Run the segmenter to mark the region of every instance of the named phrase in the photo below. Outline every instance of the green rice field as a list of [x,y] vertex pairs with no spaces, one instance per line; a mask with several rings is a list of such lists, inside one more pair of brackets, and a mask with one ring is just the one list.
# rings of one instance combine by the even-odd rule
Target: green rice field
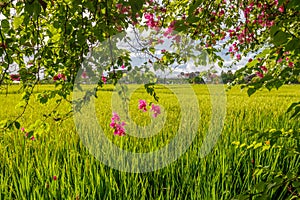
[[[226,92],[224,105],[226,109],[224,124],[220,135],[214,148],[203,158],[199,154],[203,140],[209,129],[218,124],[210,123],[213,112],[210,93],[206,85],[192,85],[199,105],[197,113],[201,116],[188,118],[191,124],[198,124],[196,135],[190,146],[177,160],[160,169],[143,173],[132,173],[112,168],[104,164],[92,155],[82,141],[75,126],[73,116],[62,121],[56,119],[71,109],[72,105],[64,101],[56,109],[55,98],[44,104],[40,104],[36,98],[38,92],[46,91],[55,89],[53,85],[40,85],[36,89],[24,114],[18,120],[24,129],[0,130],[0,199],[119,199],[133,200],[140,199],[187,199],[240,199],[238,195],[249,192],[253,194],[252,199],[258,199],[254,194],[259,192],[256,186],[258,182],[268,179],[269,175],[264,176],[259,169],[265,167],[274,172],[292,173],[300,169],[300,156],[296,154],[290,157],[288,151],[270,148],[263,151],[259,148],[246,148],[254,142],[261,142],[262,146],[270,146],[270,141],[249,136],[252,131],[262,131],[270,129],[287,130],[300,128],[299,119],[290,119],[290,115],[285,112],[292,102],[298,102],[300,98],[300,85],[286,85],[278,90],[261,90],[248,98],[247,91],[236,87]],[[128,102],[128,116],[135,125],[142,127],[150,126],[146,133],[157,128],[158,132],[150,137],[135,137],[128,134],[122,137],[113,135],[113,130],[109,125],[111,121],[112,112],[116,109],[113,105],[115,92],[113,85],[105,85],[102,89],[97,92],[98,97],[95,101],[95,108],[98,122],[107,138],[117,146],[128,151],[142,153],[158,150],[168,144],[176,135],[180,126],[180,117],[188,114],[181,111],[181,105],[174,92],[184,93],[185,85],[159,85],[155,86],[160,102],[156,102],[147,93],[142,85],[133,91]],[[20,86],[14,85],[0,91],[0,121],[15,118],[23,111],[18,104],[22,96],[18,90]],[[137,108],[139,99],[144,99],[148,102],[152,101],[162,107],[162,114],[156,123],[151,122],[152,118],[150,112],[142,112]],[[292,199],[293,193],[283,187],[270,193],[270,199]],[[26,131],[42,121],[48,113],[53,110],[57,111],[45,120],[47,126],[35,126],[34,140],[25,137]],[[295,145],[293,140],[286,138],[276,142],[288,148]],[[193,106],[193,102],[186,100],[185,106]],[[238,149],[236,144],[244,144],[246,146]],[[140,132],[131,134],[144,134],[143,129],[139,129]],[[159,124],[159,120],[164,120],[164,124]],[[215,89],[223,85],[214,85]]]

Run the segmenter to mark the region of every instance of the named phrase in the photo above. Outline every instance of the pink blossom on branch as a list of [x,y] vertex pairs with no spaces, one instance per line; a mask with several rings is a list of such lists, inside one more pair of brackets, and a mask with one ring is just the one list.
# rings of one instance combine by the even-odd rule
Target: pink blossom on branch
[[147,104],[145,100],[140,99],[139,102],[138,108],[144,112],[148,111],[147,110],[146,106],[147,108]]
[[291,69],[292,68],[294,67],[294,63],[293,62],[289,62],[288,65]]
[[284,59],[280,58],[277,60],[277,63],[281,63],[283,60]]
[[263,78],[264,76],[261,72],[257,71],[259,72],[256,72],[256,74],[259,78]]
[[89,78],[88,77],[86,71],[84,71],[81,76],[83,79]]
[[164,40],[160,39],[158,39],[157,42],[159,44],[163,44],[164,42]]
[[101,79],[105,85],[106,81],[107,83],[107,78],[104,76],[103,75]]
[[266,67],[264,66],[262,66],[260,67],[262,71],[267,72],[268,71]]
[[283,5],[278,8],[279,12],[283,13],[284,11],[284,6]]
[[53,77],[54,82],[55,81],[60,80],[64,80],[65,81],[66,80],[66,76],[64,75],[65,74],[59,73]]
[[57,75],[59,79],[66,80],[66,78],[64,74],[60,73]]

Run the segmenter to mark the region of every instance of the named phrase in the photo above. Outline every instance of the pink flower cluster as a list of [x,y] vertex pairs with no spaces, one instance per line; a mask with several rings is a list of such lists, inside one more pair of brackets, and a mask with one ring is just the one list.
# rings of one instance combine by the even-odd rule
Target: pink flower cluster
[[125,128],[123,127],[127,124],[125,122],[121,122],[120,117],[117,113],[113,112],[113,115],[111,119],[110,127],[114,129],[114,135],[122,136],[126,135],[125,132]]
[[153,28],[154,30],[159,31],[160,27],[159,26],[160,16],[157,17],[157,21],[155,20],[154,15],[153,13],[145,13],[144,16],[146,20],[146,23],[149,28]]
[[173,30],[174,30],[176,21],[174,21],[176,20],[172,21],[163,35],[166,37],[172,34]]
[[262,73],[258,71],[257,70],[256,74],[259,78],[263,78],[264,77],[263,73]]
[[257,77],[258,76],[259,78],[263,78],[264,77],[264,73],[267,73],[268,71],[268,69],[264,66],[260,66],[260,70],[262,71],[258,71],[255,73]]
[[64,80],[65,81],[66,80],[66,76],[64,75],[65,74],[59,73],[53,77],[54,82],[55,81],[60,80]]
[[[151,104],[151,109],[149,110],[153,112],[153,115],[151,115],[155,118],[160,114],[161,114],[160,106],[159,105]],[[138,109],[139,109],[144,112],[148,111],[147,110],[147,104],[146,100],[144,100],[140,99],[139,102]]]
[[16,81],[20,81],[20,75],[18,74],[11,74],[10,76],[11,80]]
[[124,6],[123,4],[119,3],[120,4],[116,4],[117,10],[120,12],[118,13],[124,14],[128,14],[130,11],[131,7],[129,6]]
[[[291,61],[289,61],[289,57],[286,57],[291,53],[289,52],[284,52],[283,55],[285,57],[285,61],[288,67],[293,68],[294,67],[294,63]],[[280,63],[284,61],[283,57],[282,57],[278,59],[277,62],[278,63]],[[279,53],[278,51],[277,53]]]

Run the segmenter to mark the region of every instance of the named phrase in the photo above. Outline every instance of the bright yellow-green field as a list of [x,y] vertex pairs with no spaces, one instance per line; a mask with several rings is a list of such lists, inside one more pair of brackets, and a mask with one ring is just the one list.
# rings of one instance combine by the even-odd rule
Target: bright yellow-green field
[[[256,192],[254,185],[265,178],[255,173],[258,166],[269,166],[271,170],[278,170],[286,173],[300,168],[300,156],[287,157],[288,152],[271,148],[263,152],[257,149],[240,149],[235,147],[234,142],[250,144],[255,140],[248,135],[250,130],[262,131],[273,128],[278,129],[299,129],[300,125],[298,119],[289,119],[290,115],[285,113],[290,104],[300,100],[300,85],[286,85],[279,89],[270,92],[266,90],[260,91],[249,97],[246,92],[237,87],[226,92],[225,96],[220,97],[219,110],[221,116],[226,107],[225,119],[220,136],[211,152],[202,159],[199,152],[203,141],[209,129],[219,125],[213,121],[210,125],[213,112],[211,102],[212,97],[206,85],[192,85],[199,105],[196,118],[192,113],[183,112],[181,106],[197,108],[194,101],[187,96],[183,104],[174,93],[183,94],[188,90],[185,85],[156,85],[156,91],[160,99],[157,104],[146,92],[142,85],[132,92],[125,115],[121,115],[122,120],[131,122],[126,126],[139,126],[138,133],[133,131],[122,137],[115,136],[109,125],[111,121],[112,111],[118,111],[120,107],[117,101],[113,86],[107,84],[97,93],[98,97],[95,101],[95,105],[97,120],[107,138],[120,148],[133,152],[144,153],[161,149],[175,137],[181,125],[180,117],[189,115],[187,124],[199,124],[197,128],[186,125],[185,130],[197,130],[195,138],[185,152],[175,161],[163,168],[152,172],[140,173],[130,173],[113,169],[95,158],[83,144],[76,130],[73,117],[60,121],[54,121],[62,114],[68,112],[71,108],[70,103],[64,102],[56,109],[54,99],[43,106],[35,99],[38,92],[55,89],[53,85],[42,85],[37,87],[28,107],[23,116],[18,120],[25,129],[29,130],[31,125],[55,109],[57,112],[44,121],[50,126],[36,129],[34,141],[24,137],[24,133],[20,130],[0,131],[0,199],[135,199],[231,199],[240,194],[247,191]],[[11,86],[0,91],[0,121],[17,117],[23,111],[17,105],[22,95],[18,91],[18,86]],[[155,121],[148,112],[142,112],[137,109],[139,99],[145,99],[161,106],[162,114]],[[281,193],[273,193],[271,197],[278,199],[287,199],[293,195],[283,188]],[[279,142],[287,147],[294,145],[293,141],[287,139]],[[152,130],[158,132],[147,138],[134,137],[134,134],[140,136],[146,133],[150,135]],[[211,89],[223,87],[215,84]],[[266,141],[259,140],[264,146]]]

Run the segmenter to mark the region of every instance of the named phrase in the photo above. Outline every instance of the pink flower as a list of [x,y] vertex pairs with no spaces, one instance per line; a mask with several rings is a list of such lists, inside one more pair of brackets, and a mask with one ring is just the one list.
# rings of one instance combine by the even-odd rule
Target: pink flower
[[140,99],[139,102],[138,108],[144,112],[148,111],[147,110],[146,106],[147,108],[147,104],[145,100]]
[[266,67],[264,66],[262,66],[259,68],[265,72],[267,72],[268,71]]
[[113,112],[113,117],[110,119],[113,121],[120,121],[120,117],[117,113]]
[[88,77],[86,72],[84,71],[81,76],[84,80],[85,79]]
[[11,74],[10,76],[11,80],[16,81],[20,81],[20,75],[18,74]]
[[277,61],[277,63],[281,63],[283,59],[281,58],[280,57]]
[[294,65],[294,63],[293,62],[289,62],[288,65],[288,66],[292,68]]
[[163,49],[162,48],[161,53],[165,53],[166,51],[167,50]]
[[164,42],[164,40],[160,39],[158,39],[157,42],[159,44],[163,44]]
[[167,29],[163,35],[165,36],[165,37],[169,35],[173,32],[175,25],[176,21],[174,21],[176,20],[172,21]]
[[153,113],[153,117],[156,118],[157,116],[157,115],[161,113],[160,108],[160,107],[161,106],[157,105],[152,104],[151,109],[151,111],[155,112]]
[[245,8],[244,13],[245,17],[246,16],[250,13],[250,8]]
[[23,128],[22,126],[21,131],[24,132],[25,130],[24,126]]
[[237,60],[241,60],[241,55],[239,54],[236,55],[237,59]]
[[265,77],[264,76],[261,72],[256,72],[256,75],[261,78]]
[[181,36],[177,35],[172,39],[176,41],[176,43],[179,43],[181,40]]
[[29,139],[33,141],[34,139],[35,141],[35,137],[33,136]]
[[123,30],[122,26],[117,26],[117,30],[118,32],[122,32]]
[[101,80],[104,82],[102,83],[105,83],[107,82],[107,78],[104,76],[103,75]]
[[110,124],[111,129],[112,128],[115,128],[116,124],[115,120],[114,122],[113,120]]
[[168,28],[163,35],[166,37],[167,36],[173,32],[173,27],[168,27]]
[[222,9],[219,13],[219,15],[220,17],[224,15],[225,13],[224,9],[223,11]]
[[125,135],[125,131],[124,126],[127,124],[123,123],[121,124],[116,124],[115,128],[114,135],[124,136]]
[[124,136],[125,134],[125,130],[124,126],[127,124],[124,122],[120,122],[120,118],[118,114],[114,112],[113,113],[113,117],[111,119],[110,127],[114,129],[114,135]]
[[64,74],[60,73],[56,76],[60,79],[65,80],[66,80],[66,78]]
[[56,181],[57,180],[57,176],[53,176],[53,180]]
[[259,2],[257,5],[258,8],[261,8],[262,6],[261,2],[260,4]]
[[119,3],[120,4],[116,4],[117,9],[121,10],[121,9],[123,5]]
[[56,75],[53,77],[54,82],[55,81],[60,80],[66,80],[66,78],[64,74],[60,73]]
[[266,26],[271,27],[273,26],[275,22],[273,21],[267,21],[266,24]]
[[279,12],[283,13],[284,11],[284,6],[282,5],[278,8]]
[[59,80],[58,76],[56,75],[54,76],[53,77],[54,82],[55,81]]
[[123,63],[121,67],[123,70],[125,67],[125,65]]

